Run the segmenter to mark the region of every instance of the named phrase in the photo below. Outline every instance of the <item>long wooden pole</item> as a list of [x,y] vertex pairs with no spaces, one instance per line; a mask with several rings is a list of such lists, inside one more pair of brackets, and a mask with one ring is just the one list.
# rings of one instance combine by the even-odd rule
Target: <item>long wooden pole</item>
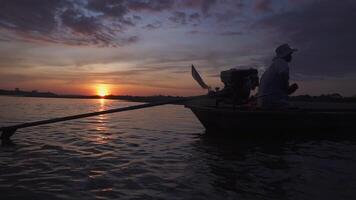
[[106,114],[122,112],[127,111],[140,109],[157,106],[182,102],[191,100],[197,98],[201,97],[202,96],[197,96],[195,97],[189,97],[172,100],[160,102],[150,103],[119,108],[102,111],[87,113],[69,116],[56,118],[45,120],[30,122],[14,125],[12,126],[0,127],[0,131],[2,132],[1,139],[3,142],[10,141],[11,136],[16,132],[16,130],[23,128],[36,126],[55,123],[72,120],[84,118],[89,117]]

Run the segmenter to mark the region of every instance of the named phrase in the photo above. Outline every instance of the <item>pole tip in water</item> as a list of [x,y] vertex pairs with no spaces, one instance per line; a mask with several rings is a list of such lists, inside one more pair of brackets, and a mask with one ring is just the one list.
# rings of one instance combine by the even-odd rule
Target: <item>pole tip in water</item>
[[2,132],[1,136],[2,144],[3,145],[7,145],[7,146],[11,145],[15,145],[14,144],[11,139],[10,139],[12,135],[16,132],[16,129],[4,129]]

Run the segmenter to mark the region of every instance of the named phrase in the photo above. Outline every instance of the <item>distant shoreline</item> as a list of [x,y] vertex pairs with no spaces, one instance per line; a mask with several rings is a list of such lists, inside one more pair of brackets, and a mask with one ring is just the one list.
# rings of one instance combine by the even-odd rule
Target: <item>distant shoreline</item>
[[[183,97],[179,96],[167,96],[163,95],[145,96],[116,95],[110,95],[103,97],[96,95],[65,95],[57,94],[50,92],[26,91],[22,91],[18,89],[12,90],[4,90],[0,89],[0,96],[5,96],[28,97],[52,98],[80,99],[102,99],[119,100],[123,100],[135,102],[157,102],[173,100],[178,99]],[[295,96],[291,96],[290,99],[292,101],[315,102],[323,102],[356,103],[356,96],[350,97],[344,97],[339,94],[335,93],[333,94],[329,94],[317,96],[303,95]]]
[[76,99],[103,99],[118,100],[122,100],[138,102],[156,102],[173,100],[178,99],[183,97],[179,96],[166,96],[162,95],[146,96],[141,96],[119,95],[108,95],[104,97],[103,97],[96,95],[63,95],[57,94],[50,92],[27,91],[15,90],[4,90],[0,89],[0,96],[26,97],[50,98],[55,98]]

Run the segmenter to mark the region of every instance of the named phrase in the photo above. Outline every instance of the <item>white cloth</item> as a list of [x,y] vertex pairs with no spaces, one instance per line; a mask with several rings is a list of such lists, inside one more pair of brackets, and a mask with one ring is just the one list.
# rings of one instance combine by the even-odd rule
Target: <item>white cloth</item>
[[289,77],[289,68],[288,64],[284,59],[280,58],[274,58],[273,62],[269,68],[265,71],[261,78],[260,84],[258,92],[258,104],[260,107],[271,108],[276,108],[284,107],[288,106],[288,99]]

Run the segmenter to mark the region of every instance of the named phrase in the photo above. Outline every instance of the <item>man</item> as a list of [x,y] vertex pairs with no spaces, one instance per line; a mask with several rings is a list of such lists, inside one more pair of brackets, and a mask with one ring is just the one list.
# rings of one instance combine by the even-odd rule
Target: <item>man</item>
[[298,85],[296,84],[289,85],[289,67],[288,63],[292,62],[292,54],[298,49],[292,49],[288,44],[284,44],[275,49],[276,56],[273,60],[272,64],[265,72],[262,76],[261,79],[258,94],[258,103],[259,107],[270,109],[282,109],[288,107],[288,95],[292,94],[298,89]]

